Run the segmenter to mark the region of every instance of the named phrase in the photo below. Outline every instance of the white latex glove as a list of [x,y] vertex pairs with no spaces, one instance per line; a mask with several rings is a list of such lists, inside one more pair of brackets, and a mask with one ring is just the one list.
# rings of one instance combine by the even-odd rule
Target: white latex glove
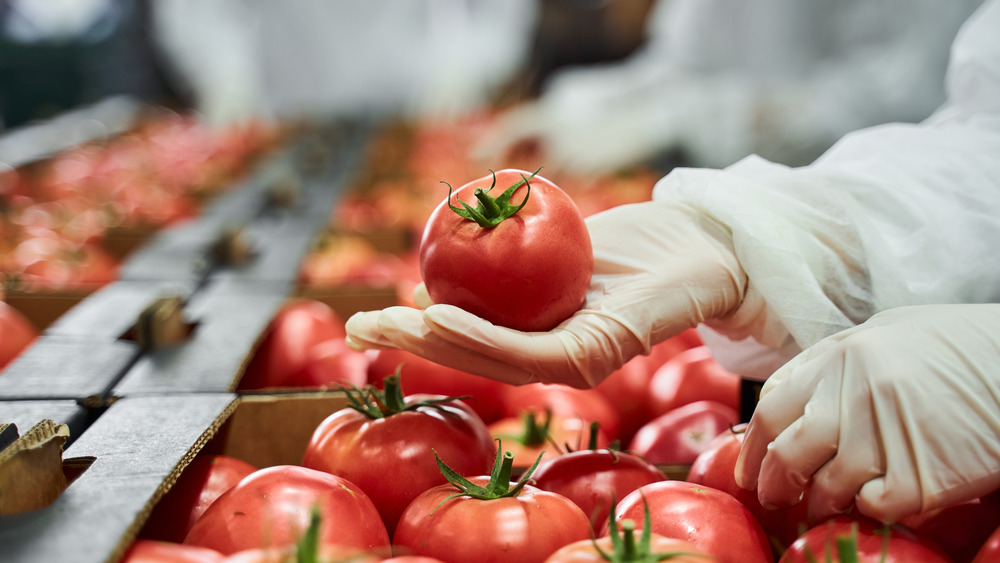
[[763,505],[789,505],[798,501],[809,483],[809,516],[819,518],[848,510],[854,502],[861,513],[886,522],[978,497],[1000,487],[1000,304],[914,306],[892,309],[876,315],[864,323],[818,342],[777,371],[765,384],[760,401],[750,423],[735,471],[738,484],[749,489],[756,487]]
[[739,306],[748,281],[733,252],[730,233],[717,222],[689,206],[670,202],[649,202],[616,207],[586,219],[595,254],[595,272],[582,309],[550,332],[525,333],[494,325],[457,307],[439,304],[420,309],[397,307],[356,314],[347,320],[348,343],[355,348],[401,348],[441,364],[511,384],[560,383],[579,388],[593,387],[632,357],[647,352],[655,344],[711,318],[725,316]]

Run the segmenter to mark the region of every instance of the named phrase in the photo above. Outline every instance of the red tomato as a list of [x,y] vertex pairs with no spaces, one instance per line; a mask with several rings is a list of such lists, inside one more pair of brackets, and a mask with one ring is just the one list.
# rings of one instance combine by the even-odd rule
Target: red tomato
[[[493,437],[502,441],[505,448],[513,452],[516,459],[523,460],[535,460],[541,455],[543,460],[551,459],[566,451],[567,446],[572,449],[577,449],[588,443],[589,429],[588,422],[579,418],[536,412],[533,408],[522,412],[520,416],[503,418],[488,425],[488,429]],[[597,447],[607,447],[612,442],[601,430],[597,438]]]
[[368,383],[368,356],[364,353],[351,349],[344,338],[340,337],[317,343],[308,350],[301,366],[297,371],[291,372],[282,386],[314,388],[335,388],[342,385],[348,387],[355,386],[362,387]]
[[738,412],[723,404],[705,400],[684,405],[652,420],[638,430],[628,448],[656,464],[690,464],[707,448],[712,439],[740,422]]
[[811,557],[830,563],[838,563],[842,560],[836,546],[836,538],[851,538],[852,527],[856,526],[857,535],[855,544],[856,556],[849,560],[859,563],[950,563],[951,559],[933,541],[915,534],[912,530],[900,525],[885,526],[873,520],[859,516],[846,517],[842,516],[833,518],[812,528],[795,541],[782,556],[779,563],[808,563]]
[[[570,197],[553,183],[540,176],[514,169],[506,169],[470,182],[458,189],[436,208],[427,221],[420,245],[421,273],[432,302],[456,305],[495,324],[523,331],[548,331],[580,309],[593,274],[593,253],[589,234],[582,215]],[[455,210],[466,213],[461,204],[477,205],[477,198],[494,199],[511,208],[524,204],[519,211],[490,228],[485,228],[475,221],[462,217]],[[484,209],[487,204],[479,202],[478,209]],[[495,182],[495,191],[487,193]]]
[[[532,410],[539,412],[550,410],[553,414],[567,418],[574,417],[584,421],[583,427],[588,429],[591,422],[598,422],[602,431],[612,440],[618,438],[621,430],[621,419],[616,409],[608,399],[594,389],[577,389],[557,384],[534,383],[520,386],[506,386],[503,401],[504,417],[518,416],[525,411]],[[581,444],[588,443],[585,438]]]
[[[660,481],[640,488],[624,497],[617,506],[616,521],[620,523],[627,518],[637,522],[643,518],[644,506],[648,503],[652,521],[651,532],[689,542],[706,552],[717,557],[724,563],[773,563],[772,551],[765,534],[759,523],[744,505],[729,494],[715,489],[681,481]],[[600,536],[608,535],[610,528],[606,524]]]
[[194,524],[215,500],[245,477],[257,470],[255,466],[234,457],[222,455],[205,455],[195,457],[171,488],[157,504],[140,535],[145,538],[174,542],[181,542]]
[[[447,563],[466,563],[472,561],[479,563],[540,563],[562,546],[591,537],[591,527],[585,514],[569,499],[526,484],[531,474],[530,468],[517,484],[509,482],[514,457],[507,452],[501,457],[499,451],[492,475],[464,478],[459,475],[449,476],[450,483],[434,487],[417,496],[402,514],[393,539],[393,547],[408,553],[433,557]],[[469,496],[467,492],[477,490],[482,494],[482,499]]]
[[972,563],[993,563],[1000,560],[1000,527],[996,528],[979,548]]
[[172,542],[139,539],[134,541],[121,559],[121,563],[222,563],[225,559],[224,555],[214,550],[206,548],[181,544]]
[[21,354],[27,347],[31,345],[38,336],[38,332],[28,319],[16,309],[4,301],[0,301],[0,371]]
[[386,391],[375,402],[367,396],[371,389],[360,393],[349,392],[356,400],[366,404],[367,412],[348,407],[332,414],[316,428],[305,451],[302,465],[337,475],[354,483],[365,491],[377,508],[387,529],[391,535],[402,512],[417,495],[432,487],[446,482],[435,460],[435,454],[458,471],[467,474],[479,474],[488,471],[497,449],[484,422],[461,401],[446,401],[446,396],[419,394],[403,397],[398,381],[393,377],[388,377],[385,384]]
[[604,449],[589,449],[566,453],[541,462],[533,474],[534,485],[540,489],[560,494],[570,499],[587,514],[594,529],[598,530],[607,522],[611,504],[641,486],[668,479],[666,475],[658,468],[640,456],[629,453]]
[[[601,553],[614,553],[614,547],[610,535],[593,540],[589,539],[569,544],[559,549],[548,558],[544,563],[603,563],[609,560]],[[659,554],[677,554],[662,560],[671,563],[710,563],[718,560],[691,543],[657,534],[651,534],[647,552],[655,556]],[[656,557],[646,559],[635,559],[634,561],[659,561]],[[632,559],[613,559],[613,561],[633,561]]]
[[400,376],[401,382],[408,393],[421,393],[460,397],[470,396],[462,401],[469,405],[486,423],[494,422],[503,416],[502,397],[508,384],[471,374],[441,365],[409,352],[397,349],[368,351],[367,355],[369,359],[368,382],[380,386],[386,376],[393,374],[401,366]]
[[735,427],[735,431],[724,431],[711,441],[692,463],[686,480],[692,483],[708,486],[728,493],[738,499],[755,515],[773,544],[779,545],[781,552],[810,527],[807,515],[807,503],[801,502],[791,506],[772,509],[765,509],[759,502],[756,491],[750,491],[737,486],[734,475],[736,462],[745,436],[744,431],[746,424]]
[[679,353],[659,367],[653,376],[649,386],[651,410],[654,417],[689,403],[704,400],[711,400],[725,405],[739,412],[740,408],[740,377],[722,368],[713,358],[707,346],[700,346]]
[[344,478],[304,467],[284,465],[262,469],[248,476],[218,498],[194,525],[183,543],[211,548],[227,555],[252,548],[277,547],[294,544],[307,528],[312,507],[317,506],[321,512],[320,543],[364,550],[384,547],[389,544],[389,536],[375,506],[362,489]]
[[379,563],[385,560],[376,554],[357,550],[340,548],[335,546],[323,546],[319,548],[319,552],[314,559],[307,558],[300,558],[297,550],[293,545],[282,548],[259,548],[246,550],[235,553],[225,558],[222,563],[299,563],[304,560],[314,563]]
[[1000,524],[1000,493],[995,493],[983,497],[926,513],[902,518],[899,523],[912,529],[921,536],[931,539],[956,561],[971,561],[978,550]]
[[318,301],[303,299],[289,301],[275,316],[240,380],[239,389],[244,390],[287,386],[287,380],[306,366],[312,348],[321,343],[346,336],[343,322],[330,307]]

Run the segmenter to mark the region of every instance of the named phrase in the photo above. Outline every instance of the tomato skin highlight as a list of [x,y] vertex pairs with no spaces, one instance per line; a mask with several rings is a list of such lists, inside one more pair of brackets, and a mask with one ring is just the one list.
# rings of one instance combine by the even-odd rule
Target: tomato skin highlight
[[226,555],[254,548],[280,547],[294,544],[308,526],[311,508],[317,505],[321,513],[320,538],[321,543],[364,550],[381,548],[389,545],[389,536],[375,506],[364,491],[346,479],[323,472],[298,466],[284,465],[262,469],[248,476],[218,498],[194,525],[184,540],[184,544],[208,547]]
[[517,213],[488,229],[455,213],[449,204],[461,209],[459,199],[474,207],[478,202],[473,193],[477,188],[488,189],[495,179],[491,174],[468,183],[456,190],[432,212],[425,226],[420,245],[421,274],[432,301],[457,306],[498,325],[526,332],[550,330],[580,309],[590,284],[594,260],[590,237],[581,212],[569,196],[549,180],[526,171],[507,169],[496,172],[496,186],[490,194],[495,196],[528,177],[531,192],[524,184],[514,191],[511,202],[516,205],[528,196],[528,202]]
[[[447,563],[466,563],[472,561],[479,563],[540,563],[561,547],[590,537],[591,529],[586,515],[568,498],[526,485],[516,497],[481,500],[466,496],[444,500],[459,491],[453,484],[435,486],[421,494],[408,506],[401,517],[393,539],[393,547],[407,553],[433,557]],[[484,486],[490,481],[488,476],[469,477],[475,485]]]

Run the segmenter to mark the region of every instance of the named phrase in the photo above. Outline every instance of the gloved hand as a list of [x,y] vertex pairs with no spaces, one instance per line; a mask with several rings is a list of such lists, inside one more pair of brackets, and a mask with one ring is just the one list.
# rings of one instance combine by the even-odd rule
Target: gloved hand
[[[423,310],[405,307],[392,307],[379,311],[357,313],[347,321],[348,343],[355,348],[401,348],[441,364],[508,383],[560,383],[580,388],[593,387],[635,355],[648,352],[653,345],[711,318],[726,316],[740,305],[748,281],[734,254],[730,232],[710,217],[688,206],[667,201],[655,201],[617,207],[587,218],[595,257],[595,271],[582,309],[550,332],[525,333],[494,325],[456,307],[434,303]],[[426,297],[417,296],[417,302],[426,304]]]
[[763,505],[788,505],[797,502],[808,482],[810,518],[821,518],[849,509],[854,502],[861,513],[886,522],[978,497],[1000,487],[1000,304],[914,306],[889,310],[871,317],[867,322],[822,340],[783,366],[767,381],[749,426],[736,468],[736,480],[743,488],[756,489]]

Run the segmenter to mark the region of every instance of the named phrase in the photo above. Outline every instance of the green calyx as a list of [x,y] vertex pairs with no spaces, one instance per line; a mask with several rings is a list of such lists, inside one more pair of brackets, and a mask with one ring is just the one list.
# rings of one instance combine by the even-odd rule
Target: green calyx
[[652,535],[652,529],[651,518],[648,504],[643,496],[644,510],[644,521],[640,537],[637,542],[635,535],[635,522],[627,518],[621,522],[623,532],[619,533],[615,510],[616,502],[613,496],[609,518],[610,537],[613,549],[610,553],[602,550],[594,540],[593,546],[604,560],[614,563],[651,563],[665,561],[684,556],[703,556],[710,560],[715,558],[704,554],[679,551],[673,552],[654,553],[651,549]]
[[[488,193],[496,186],[496,176],[493,170],[493,182],[488,189],[476,188],[473,193],[479,202],[475,208],[460,199],[456,200],[463,207],[460,209],[451,203],[452,187],[448,182],[441,181],[449,187],[448,204],[452,211],[467,220],[474,221],[482,227],[488,229],[493,228],[522,209],[527,202],[530,195],[530,185],[529,181],[537,175],[541,168],[539,168],[528,177],[521,175],[522,180],[509,187],[499,196],[495,198]],[[514,193],[521,185],[525,185],[528,190],[523,200],[516,206],[512,204],[510,200]]]
[[448,466],[434,453],[437,464],[441,472],[449,482],[457,488],[460,492],[447,496],[434,510],[449,500],[459,497],[466,496],[481,500],[490,500],[508,497],[516,497],[528,482],[531,475],[537,467],[544,453],[540,453],[538,457],[530,468],[524,472],[520,479],[512,487],[510,481],[514,457],[512,452],[503,450],[499,439],[498,446],[494,465],[490,475],[490,481],[484,486],[476,485],[466,478]]
[[352,385],[350,389],[341,385],[340,390],[344,392],[348,401],[348,407],[365,415],[372,419],[384,418],[402,412],[416,410],[421,407],[428,407],[442,409],[442,404],[462,399],[469,398],[469,396],[458,396],[427,400],[406,402],[400,382],[401,365],[394,374],[384,378],[383,390],[379,391],[373,384],[362,388]]
[[309,525],[306,531],[296,544],[296,563],[319,563],[320,534],[320,528],[321,514],[318,506],[313,506],[310,511]]

